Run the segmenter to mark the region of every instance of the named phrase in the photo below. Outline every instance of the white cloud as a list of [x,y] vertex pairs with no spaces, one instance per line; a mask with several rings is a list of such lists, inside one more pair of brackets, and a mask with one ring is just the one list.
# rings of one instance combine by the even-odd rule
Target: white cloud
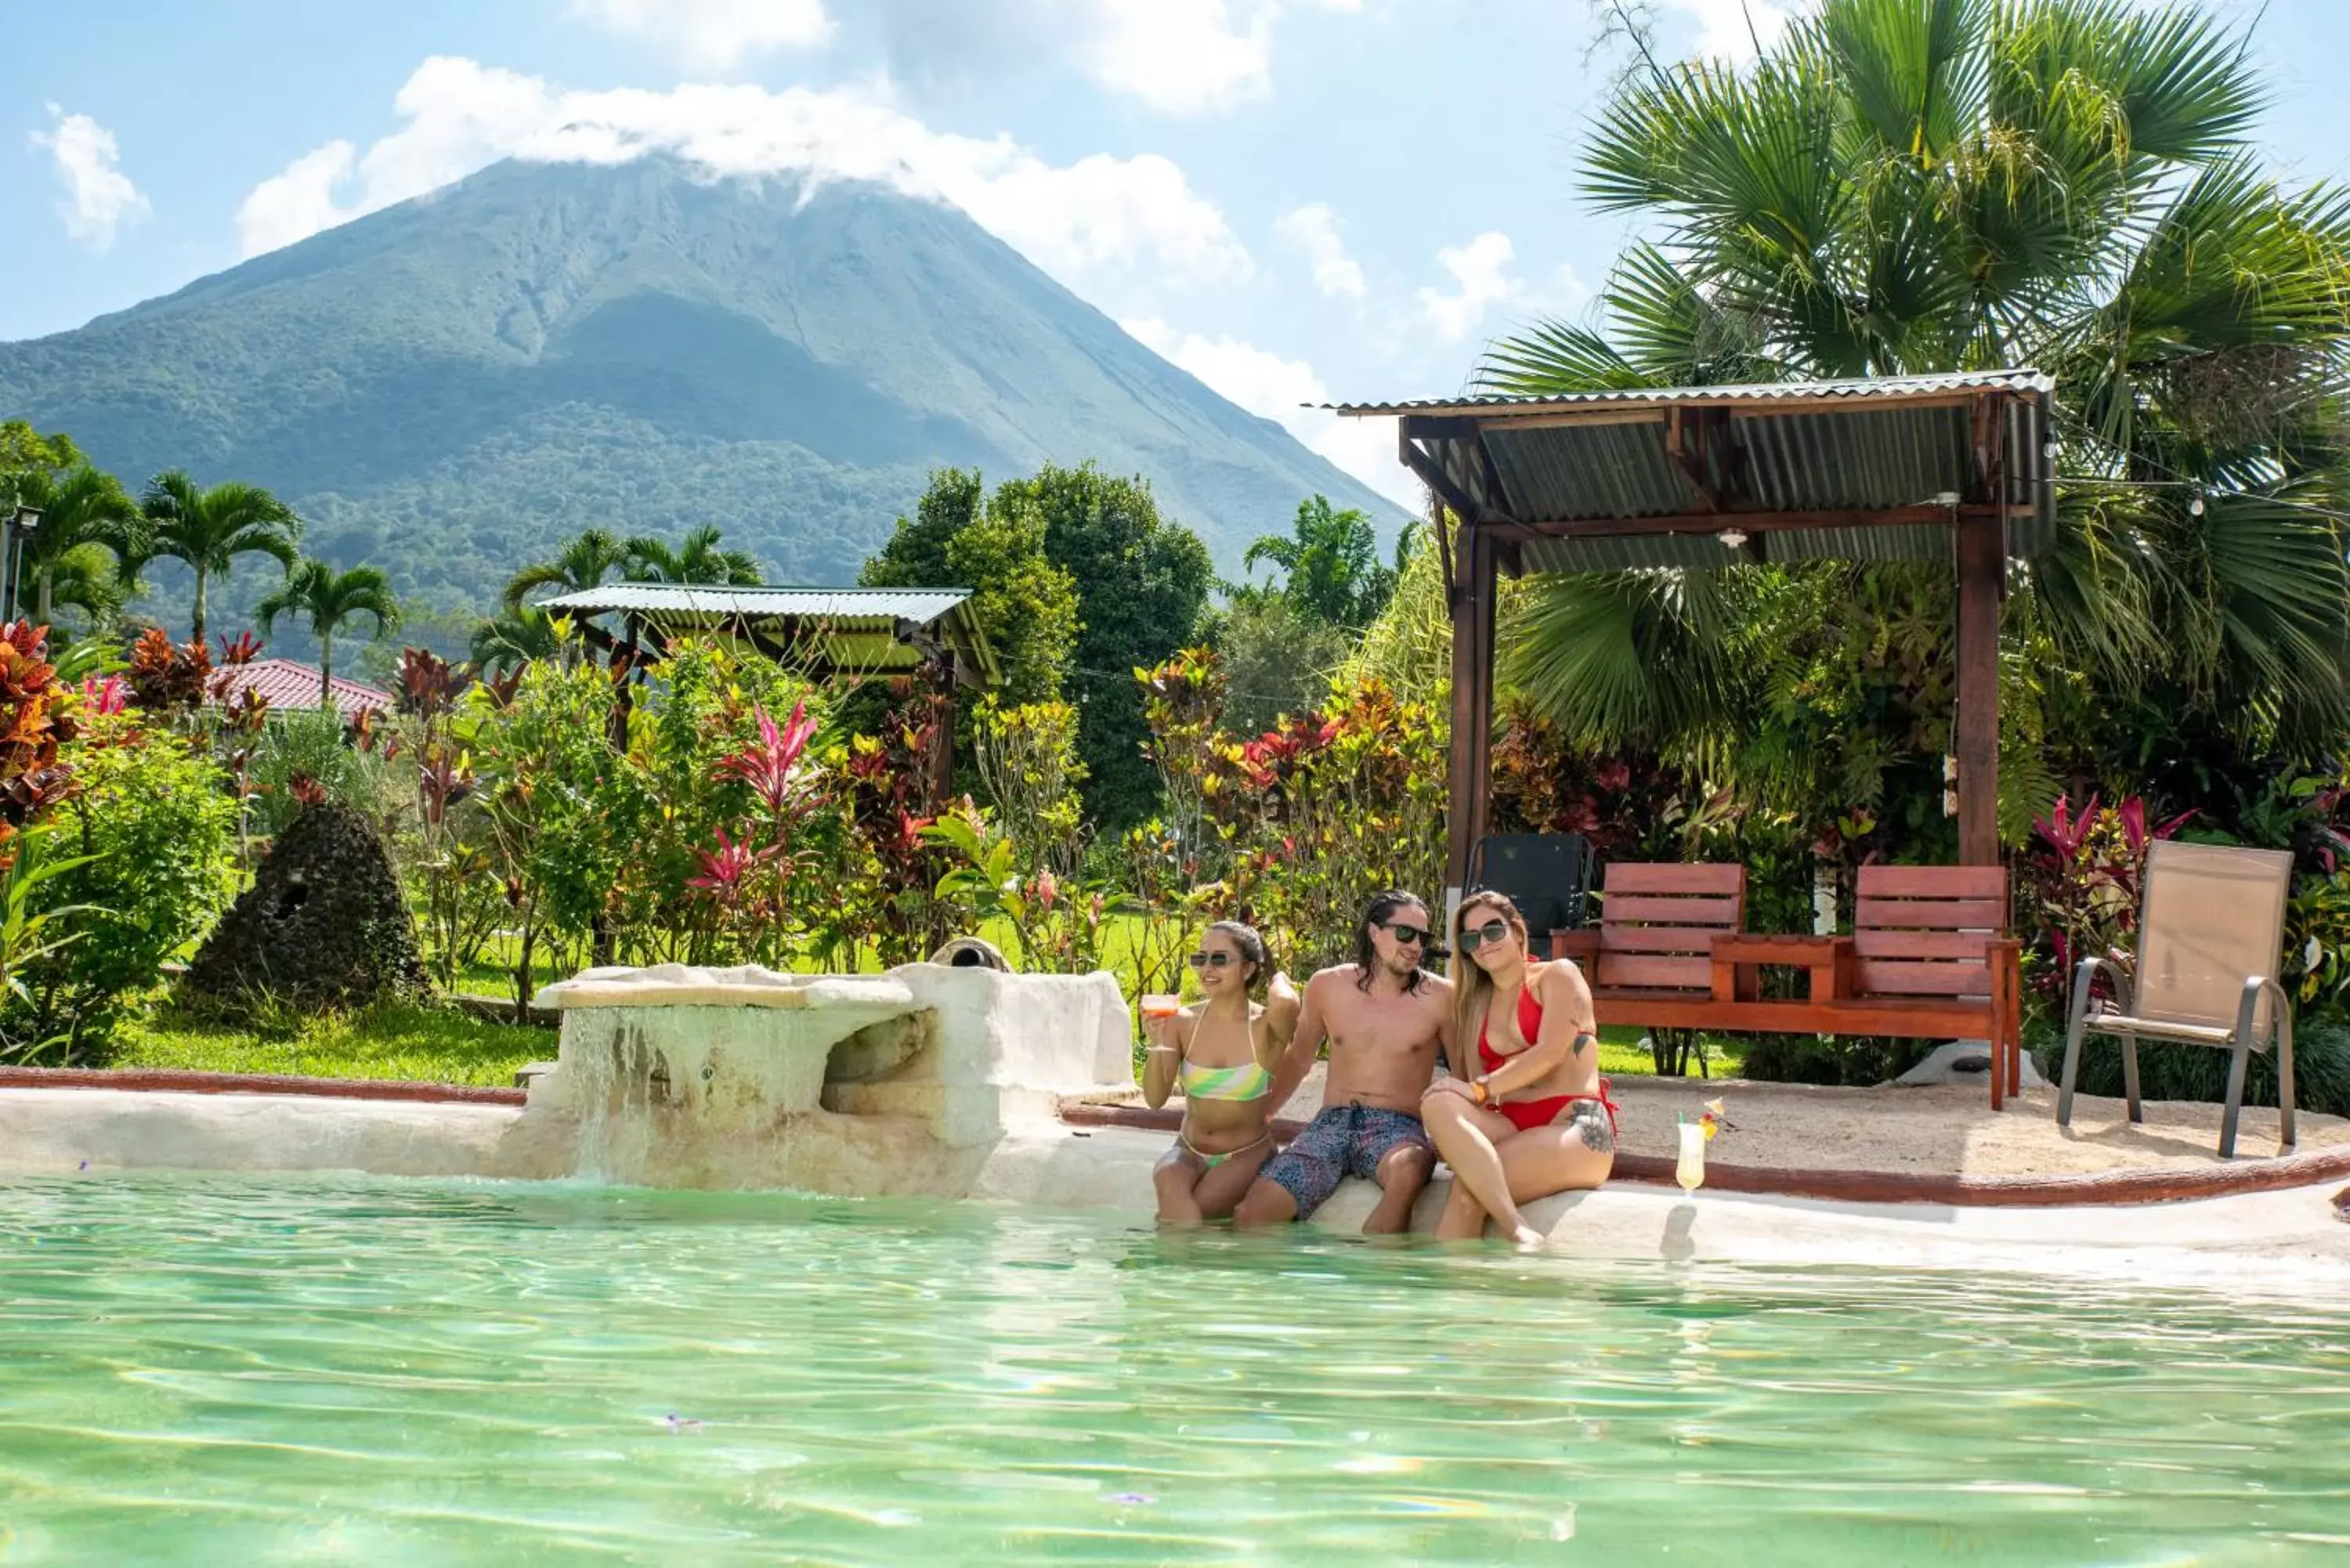
[[1799,6],[1798,0],[1664,0],[1669,9],[1687,17],[1699,30],[1693,53],[1706,58],[1725,57],[1742,62],[1755,57],[1757,43],[1767,50],[1782,38]]
[[1270,94],[1274,32],[1284,14],[1307,8],[1354,13],[1364,0],[858,0],[879,18],[894,67],[912,80],[971,76],[994,80],[1042,58],[1066,58],[1096,84],[1164,113],[1192,116],[1221,111]]
[[1226,108],[1242,99],[1263,96],[1269,88],[1271,30],[1275,6],[1261,4],[1244,24],[1236,21],[1224,0],[1092,0],[1093,27],[1076,41],[1080,67],[1102,85],[1137,98],[1157,110],[1180,114],[1201,113]]
[[1363,269],[1348,254],[1337,232],[1336,215],[1327,205],[1311,204],[1294,209],[1276,223],[1276,234],[1307,256],[1315,287],[1323,296],[1362,298],[1367,291]]
[[1513,243],[1505,234],[1488,230],[1462,245],[1444,247],[1438,252],[1437,261],[1451,276],[1455,286],[1451,291],[1427,286],[1417,291],[1421,311],[1442,341],[1455,344],[1475,330],[1493,306],[1513,300],[1522,293],[1522,286],[1507,271],[1514,254]]
[[241,235],[248,256],[436,188],[505,157],[617,165],[650,154],[674,154],[717,177],[777,175],[875,182],[958,206],[1040,265],[1064,275],[1108,265],[1150,264],[1170,281],[1240,281],[1253,265],[1219,209],[1191,188],[1180,168],[1160,155],[1092,155],[1067,165],[1050,164],[1004,134],[985,140],[931,130],[871,88],[769,90],[751,85],[684,85],[671,90],[562,91],[539,78],[484,67],[465,57],[435,57],[422,64],[399,92],[395,106],[405,123],[353,160],[329,143],[256,187],[238,212]]
[[695,67],[728,71],[747,59],[784,49],[817,47],[828,42],[835,28],[821,0],[573,0],[573,11],[617,33],[667,43]]
[[1307,361],[1288,358],[1230,337],[1180,333],[1157,317],[1142,317],[1121,322],[1128,333],[1240,408],[1278,422],[1310,449],[1389,497],[1415,508],[1422,499],[1418,481],[1399,462],[1395,422],[1388,419],[1343,419],[1316,405],[1331,401],[1329,389]]
[[114,134],[85,114],[68,114],[53,102],[46,106],[55,123],[50,131],[31,133],[31,143],[50,152],[56,172],[68,192],[58,207],[68,235],[102,253],[110,248],[120,230],[151,214],[149,200],[119,168],[120,151]]
[[279,174],[259,183],[242,204],[237,216],[244,253],[248,256],[277,249],[346,220],[354,213],[338,209],[333,189],[352,176],[357,151],[349,141],[336,140],[298,159]]

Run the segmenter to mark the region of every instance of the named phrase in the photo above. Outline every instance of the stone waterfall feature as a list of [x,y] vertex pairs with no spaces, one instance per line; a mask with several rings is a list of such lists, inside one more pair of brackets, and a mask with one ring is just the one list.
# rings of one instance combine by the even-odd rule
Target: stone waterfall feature
[[535,1085],[513,1154],[531,1168],[633,1184],[712,1188],[784,1188],[851,1195],[968,1190],[990,1153],[1007,1139],[1065,1137],[1054,1116],[1061,1097],[1131,1089],[1130,1020],[1113,977],[1016,975],[977,967],[912,964],[879,975],[796,975],[755,967],[592,970],[542,991],[536,1004],[563,1011],[558,1069]]

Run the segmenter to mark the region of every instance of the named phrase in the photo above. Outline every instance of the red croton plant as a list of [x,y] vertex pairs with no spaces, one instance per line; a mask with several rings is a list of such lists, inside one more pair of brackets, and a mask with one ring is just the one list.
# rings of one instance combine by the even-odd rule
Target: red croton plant
[[2031,983],[2050,995],[2064,994],[2075,957],[2107,952],[2134,929],[2147,849],[2154,843],[2173,836],[2195,814],[2191,811],[2150,826],[2145,801],[2135,796],[2104,806],[2095,794],[2076,811],[2062,794],[2048,815],[2035,821],[2033,839],[2019,865],[2030,909],[2038,916]]
[[0,631],[0,858],[9,855],[8,842],[71,791],[73,770],[57,757],[59,746],[76,736],[76,723],[67,705],[74,694],[57,680],[56,670],[47,658],[46,629],[19,619]]

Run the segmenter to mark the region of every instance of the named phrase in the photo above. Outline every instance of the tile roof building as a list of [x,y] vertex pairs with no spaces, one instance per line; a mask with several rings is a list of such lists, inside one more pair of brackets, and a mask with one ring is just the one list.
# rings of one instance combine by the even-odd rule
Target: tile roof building
[[[224,704],[237,701],[247,689],[257,691],[275,710],[316,710],[320,704],[320,670],[316,667],[291,659],[272,658],[226,667],[218,671],[219,692],[216,700]],[[396,701],[390,692],[338,676],[330,680],[333,701],[346,721],[355,720],[361,712],[389,711]]]

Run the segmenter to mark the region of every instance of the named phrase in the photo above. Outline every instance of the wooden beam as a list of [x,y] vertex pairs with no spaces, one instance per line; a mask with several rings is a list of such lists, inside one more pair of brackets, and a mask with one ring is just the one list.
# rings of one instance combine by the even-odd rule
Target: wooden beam
[[[1994,865],[1999,862],[1998,803],[1999,772],[1999,636],[2006,560],[2004,519],[1995,511],[1989,515],[1968,518],[1957,527],[1957,734],[1959,858],[1962,865]],[[2003,492],[2004,421],[1989,436],[1987,475],[1993,496]]]
[[1695,493],[1697,513],[1711,514],[1724,510],[1705,462],[1712,421],[1704,417],[1704,410],[1677,407],[1669,410],[1665,439],[1666,452],[1689,480]]
[[1446,472],[1441,463],[1409,439],[1401,442],[1402,461],[1444,504],[1451,508],[1464,524],[1479,516],[1484,508]]
[[1489,803],[1497,573],[1493,540],[1482,525],[1464,522],[1460,531],[1459,575],[1451,599],[1452,625],[1451,732],[1448,764],[1448,843],[1444,915],[1448,919],[1464,888],[1474,847],[1484,832]]

